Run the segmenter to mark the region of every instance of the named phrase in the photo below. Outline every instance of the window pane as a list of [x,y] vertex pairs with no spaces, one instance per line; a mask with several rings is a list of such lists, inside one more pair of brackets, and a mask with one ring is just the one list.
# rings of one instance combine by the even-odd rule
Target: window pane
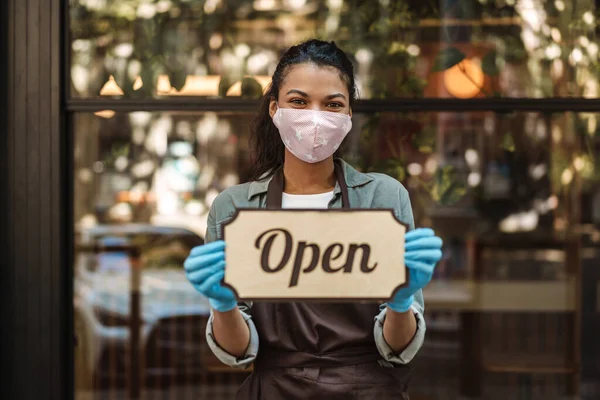
[[[231,399],[247,372],[237,372],[223,366],[210,351],[204,339],[204,329],[209,313],[209,303],[186,280],[182,266],[191,249],[204,243],[207,213],[214,198],[224,189],[247,179],[247,128],[251,114],[211,113],[153,113],[137,112],[126,114],[102,112],[95,114],[74,114],[75,138],[75,190],[74,203],[76,242],[74,273],[75,334],[77,338],[75,375],[77,399],[86,399],[90,393],[121,398],[132,389],[139,390],[146,396],[165,394],[180,399]],[[138,374],[137,379],[131,376],[129,365]],[[132,352],[130,348],[140,348],[139,354]]]
[[362,98],[427,97],[467,98],[500,96],[541,98],[559,96],[598,97],[598,46],[595,35],[596,13],[595,3],[589,0],[557,1],[503,1],[481,0],[427,2],[411,0],[393,1],[295,0],[185,1],[181,0],[141,1],[73,0],[70,7],[71,35],[71,96],[77,98],[113,97],[142,98],[181,96],[238,96],[257,97],[268,83],[279,58],[287,47],[312,37],[334,40],[349,53],[354,61]]
[[[449,228],[466,233],[471,229],[487,234],[527,232],[531,234],[548,235],[568,231],[581,222],[594,223],[599,221],[587,206],[591,204],[574,201],[573,196],[595,197],[600,177],[597,132],[597,114],[560,113],[562,114],[471,112],[458,113],[439,112],[435,113],[384,113],[355,115],[354,119],[357,127],[346,144],[346,159],[362,170],[383,172],[403,182],[411,194],[418,225],[428,225],[447,220]],[[453,225],[456,218],[472,221],[474,225]]]
[[[401,181],[409,191],[417,227],[432,226],[444,240],[444,257],[436,269],[433,282],[424,290],[428,338],[413,363],[417,366],[411,385],[411,396],[436,399],[455,398],[481,389],[482,398],[516,398],[521,392],[543,393],[544,398],[559,398],[581,379],[582,389],[597,396],[597,362],[600,352],[597,340],[600,248],[599,114],[479,113],[401,113],[355,114],[353,130],[345,143],[345,159],[361,171],[385,173]],[[112,394],[138,388],[149,396],[168,393],[178,399],[231,399],[247,373],[222,365],[210,352],[204,338],[204,325],[209,312],[208,302],[187,282],[181,266],[189,250],[203,242],[207,213],[216,195],[229,186],[250,180],[249,140],[250,113],[177,113],[173,112],[74,114],[75,160],[74,204],[77,251],[74,258],[77,400],[92,392]],[[140,355],[130,351],[138,327]],[[131,379],[130,364],[139,375],[140,382]],[[581,323],[581,336],[574,328]]]

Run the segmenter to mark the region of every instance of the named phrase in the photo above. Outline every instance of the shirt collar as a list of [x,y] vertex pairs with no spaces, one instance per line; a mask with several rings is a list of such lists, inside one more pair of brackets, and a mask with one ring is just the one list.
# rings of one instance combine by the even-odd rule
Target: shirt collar
[[[373,178],[365,174],[358,171],[341,159],[338,159],[342,166],[346,183],[349,188],[352,188],[364,185],[372,181]],[[257,195],[266,193],[270,182],[271,182],[273,175],[272,173],[265,173],[261,179],[251,182],[250,185],[248,195],[248,200]],[[341,190],[337,182],[334,190],[334,194],[340,193]]]

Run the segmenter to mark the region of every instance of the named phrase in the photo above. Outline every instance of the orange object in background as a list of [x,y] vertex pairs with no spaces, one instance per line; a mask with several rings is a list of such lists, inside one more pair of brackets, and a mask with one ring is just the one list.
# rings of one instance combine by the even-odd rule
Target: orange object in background
[[470,59],[464,59],[464,60],[444,72],[444,84],[448,92],[453,96],[457,98],[465,99],[474,97],[479,94],[484,83],[485,76],[480,66]]

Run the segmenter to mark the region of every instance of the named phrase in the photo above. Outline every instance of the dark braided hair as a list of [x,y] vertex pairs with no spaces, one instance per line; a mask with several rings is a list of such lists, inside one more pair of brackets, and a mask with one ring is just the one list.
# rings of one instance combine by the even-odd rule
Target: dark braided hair
[[349,101],[352,106],[357,96],[357,92],[352,63],[346,54],[333,42],[311,39],[288,49],[279,62],[274,73],[268,90],[263,97],[252,128],[251,144],[253,149],[253,179],[257,180],[265,174],[274,172],[278,168],[283,165],[285,150],[278,130],[274,124],[269,112],[271,98],[277,99],[280,88],[291,66],[299,64],[308,63],[323,67],[332,67],[337,69],[342,80],[346,83],[350,97]]

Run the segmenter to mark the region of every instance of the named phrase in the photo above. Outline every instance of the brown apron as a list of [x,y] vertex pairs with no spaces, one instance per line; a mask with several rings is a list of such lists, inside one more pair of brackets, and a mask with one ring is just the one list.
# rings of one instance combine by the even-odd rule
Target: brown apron
[[[351,399],[408,399],[406,392],[410,375],[409,365],[382,366],[379,361],[383,359],[379,353],[374,340],[374,318],[380,310],[377,303],[311,303],[256,302],[251,309],[251,314],[259,335],[259,351],[254,364],[254,372],[244,381],[236,396],[237,400],[318,399],[334,400]],[[283,189],[283,174],[280,168],[269,184],[267,195],[267,208],[280,208]],[[336,162],[335,171],[342,198],[342,207],[349,209],[348,190],[342,169]]]

